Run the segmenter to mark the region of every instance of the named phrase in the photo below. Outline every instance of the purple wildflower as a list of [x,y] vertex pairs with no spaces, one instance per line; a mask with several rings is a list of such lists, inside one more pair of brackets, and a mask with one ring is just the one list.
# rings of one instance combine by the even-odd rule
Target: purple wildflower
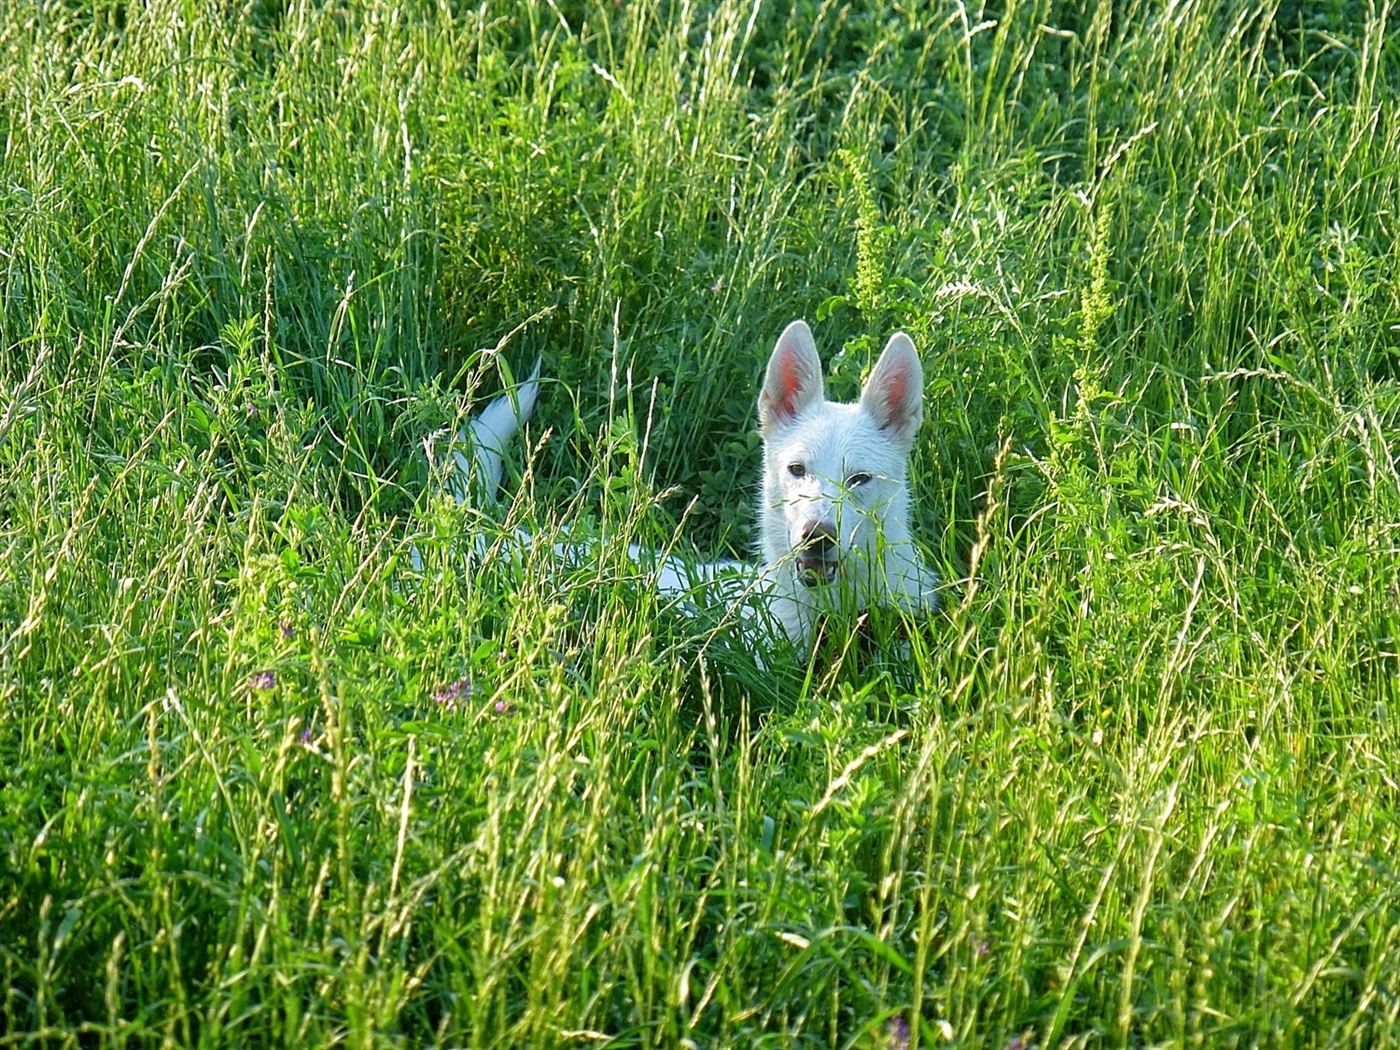
[[498,700],[494,706],[495,710],[498,714],[507,715],[514,714],[516,708],[514,704],[504,700]]
[[888,1019],[885,1028],[885,1032],[892,1050],[907,1050],[910,1040],[910,1030],[908,1024],[902,1015],[896,1014]]
[[270,669],[255,673],[249,678],[249,684],[252,689],[262,691],[274,689],[277,683],[275,672]]
[[259,410],[255,403],[250,402],[245,405],[246,414],[249,419],[256,419],[259,414]]
[[974,956],[981,957],[988,955],[990,951],[990,945],[985,941],[973,938],[972,944]]
[[279,622],[279,630],[283,639],[290,640],[295,637],[295,629],[293,624],[290,620],[284,619]]
[[1031,1044],[1024,1035],[1019,1034],[1008,1039],[1004,1045],[1003,1050],[1029,1050]]
[[433,700],[437,703],[451,707],[455,707],[460,700],[464,702],[470,699],[472,689],[470,679],[464,677],[459,679],[433,694]]
[[312,736],[312,731],[309,725],[303,729],[303,730],[300,736],[300,743],[304,746],[308,746],[311,744]]

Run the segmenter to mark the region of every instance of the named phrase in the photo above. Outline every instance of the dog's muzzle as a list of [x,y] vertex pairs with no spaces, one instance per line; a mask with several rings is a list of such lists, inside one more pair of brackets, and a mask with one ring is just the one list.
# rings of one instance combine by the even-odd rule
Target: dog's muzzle
[[839,560],[839,546],[837,534],[833,525],[827,522],[817,522],[808,526],[804,531],[801,542],[795,552],[798,579],[806,588],[831,583],[835,579]]

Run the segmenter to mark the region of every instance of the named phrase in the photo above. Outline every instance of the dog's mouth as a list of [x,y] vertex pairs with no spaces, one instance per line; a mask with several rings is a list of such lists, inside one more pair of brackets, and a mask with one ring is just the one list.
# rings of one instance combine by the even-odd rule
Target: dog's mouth
[[794,553],[798,580],[805,588],[829,584],[834,581],[838,569],[839,545],[836,532],[832,524],[821,522],[810,526],[804,531],[801,542]]
[[797,578],[804,587],[812,587],[830,584],[835,580],[839,563],[834,559],[830,559],[820,556],[808,555],[804,553],[796,557]]

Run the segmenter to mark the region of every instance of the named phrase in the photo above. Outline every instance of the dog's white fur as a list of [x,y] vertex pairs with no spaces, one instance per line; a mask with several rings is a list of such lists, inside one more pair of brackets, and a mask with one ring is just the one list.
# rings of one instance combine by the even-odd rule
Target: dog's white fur
[[773,599],[771,609],[791,640],[809,642],[817,617],[826,612],[857,613],[871,606],[894,606],[911,613],[930,611],[937,603],[937,577],[927,569],[913,542],[909,521],[908,459],[922,421],[923,390],[921,365],[911,339],[902,332],[891,337],[855,404],[826,401],[821,365],[810,328],[800,320],[792,322],[779,338],[770,359],[758,406],[763,441],[764,465],[759,509],[761,554]]
[[[466,502],[473,480],[488,502],[494,502],[503,475],[504,453],[513,437],[530,417],[538,396],[541,362],[537,361],[529,378],[511,393],[495,399],[477,416],[470,420],[452,451],[456,469],[449,479],[449,487],[459,504]],[[472,449],[476,468],[473,475],[471,462],[464,451],[463,447]]]
[[[761,566],[756,570],[735,562],[695,563],[674,556],[659,557],[633,546],[632,560],[649,567],[654,585],[662,594],[688,596],[716,582],[725,601],[757,590],[771,616],[795,645],[809,645],[819,616],[828,613],[854,615],[872,606],[893,606],[912,614],[930,612],[937,604],[937,576],[926,567],[913,541],[909,523],[908,458],[922,420],[922,369],[912,341],[902,332],[891,337],[855,404],[826,401],[821,365],[810,328],[800,319],[787,326],[773,350],[757,406],[765,455],[759,506]],[[531,414],[539,388],[537,363],[534,374],[510,395],[497,399],[471,421],[462,437],[475,452],[475,477],[485,498],[493,500],[501,479],[504,448]],[[454,451],[458,475],[451,484],[458,501],[465,500],[470,462],[462,451]],[[573,545],[560,544],[555,552],[571,561],[580,557]]]

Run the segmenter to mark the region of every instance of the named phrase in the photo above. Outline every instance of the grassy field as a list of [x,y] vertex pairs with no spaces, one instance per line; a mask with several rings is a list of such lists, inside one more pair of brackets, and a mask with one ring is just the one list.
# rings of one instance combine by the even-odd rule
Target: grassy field
[[[1397,1046],[1400,1036],[1400,17],[1388,0],[1250,3],[1006,0],[1002,4],[628,0],[457,4],[6,0],[0,13],[0,1047],[275,1046],[804,1047]],[[658,606],[625,557],[628,541],[729,555],[751,547],[757,381],[778,331],[799,315],[813,322],[835,396],[851,397],[891,330],[908,329],[925,359],[928,415],[913,464],[923,542],[947,582],[941,613],[914,629],[907,662],[864,650],[837,624],[815,659],[780,649],[760,662],[741,639]],[[538,355],[549,383],[499,510],[463,510],[440,496],[440,440]],[[459,537],[560,527],[598,538],[597,563],[565,569],[503,545],[469,565]]]

